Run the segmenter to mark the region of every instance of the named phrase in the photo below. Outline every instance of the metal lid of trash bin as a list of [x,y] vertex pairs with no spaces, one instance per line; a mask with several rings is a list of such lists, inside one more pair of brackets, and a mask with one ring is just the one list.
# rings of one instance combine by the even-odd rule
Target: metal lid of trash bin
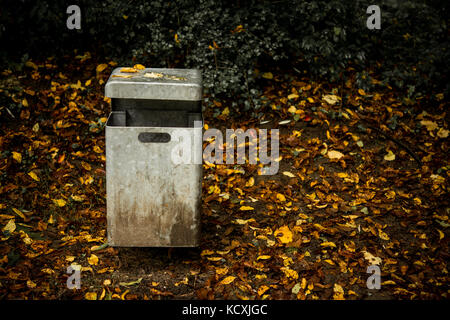
[[140,70],[124,67],[119,67],[114,69],[105,87],[105,95],[110,98],[127,99],[173,100],[198,101],[202,99],[202,78],[201,71],[196,69],[176,69],[154,68],[147,68]]

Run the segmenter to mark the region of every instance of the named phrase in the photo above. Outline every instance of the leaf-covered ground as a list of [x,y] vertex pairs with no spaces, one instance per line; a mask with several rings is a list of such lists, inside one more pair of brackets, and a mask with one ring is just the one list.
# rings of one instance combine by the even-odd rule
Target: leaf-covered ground
[[[399,99],[389,86],[370,93],[355,87],[351,80],[337,86],[313,81],[295,74],[262,73],[267,105],[256,113],[233,111],[230,103],[217,101],[203,113],[208,128],[280,128],[280,169],[276,176],[260,176],[257,165],[204,165],[201,246],[193,249],[131,248],[113,248],[103,245],[106,240],[105,165],[104,125],[109,112],[109,101],[103,97],[104,85],[115,63],[86,55],[27,62],[22,72],[3,70],[0,79],[1,136],[0,141],[0,299],[341,299],[449,299],[448,260],[449,218],[448,181],[449,177],[447,104],[442,95],[427,96],[420,100]],[[67,267],[73,264],[81,265],[81,289],[66,289]],[[381,267],[381,290],[367,289],[367,267],[375,263]]]

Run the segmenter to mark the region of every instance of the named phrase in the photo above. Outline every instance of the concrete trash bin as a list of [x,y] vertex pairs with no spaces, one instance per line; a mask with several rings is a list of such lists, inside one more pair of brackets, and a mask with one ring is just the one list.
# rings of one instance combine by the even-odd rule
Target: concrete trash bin
[[[105,87],[105,95],[111,99],[111,112],[106,124],[106,175],[108,244],[112,246],[141,247],[191,247],[198,246],[200,226],[202,166],[201,162],[203,121],[201,105],[202,93],[202,79],[200,71],[191,69],[164,69],[148,68],[132,73],[121,72],[121,68],[116,68],[111,75]],[[182,162],[173,160],[174,151],[182,140],[190,142],[191,160]]]

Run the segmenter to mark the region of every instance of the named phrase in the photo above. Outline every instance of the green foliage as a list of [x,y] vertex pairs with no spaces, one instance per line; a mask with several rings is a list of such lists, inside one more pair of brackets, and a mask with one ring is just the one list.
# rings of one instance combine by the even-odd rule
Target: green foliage
[[100,2],[81,0],[77,2],[82,12],[82,30],[67,30],[66,25],[68,2],[59,0],[50,2],[18,1],[6,0],[8,10],[0,12],[0,39],[9,46],[0,58],[11,60],[12,55],[28,53],[61,54],[77,48],[78,52],[95,50],[114,58],[121,64],[130,64],[137,61],[156,67],[195,67],[203,70],[205,88],[212,96],[233,95],[239,96],[235,103],[258,109],[260,102],[254,99],[258,94],[260,75],[254,70],[270,71],[276,66],[306,70],[317,76],[342,81],[349,74],[348,66],[357,70],[357,86],[369,90],[373,85],[372,76],[383,83],[405,90],[412,97],[430,90],[448,90],[448,71],[449,52],[447,16],[447,4],[443,1],[409,1],[381,0],[377,2],[382,11],[381,30],[370,30],[366,28],[367,7],[373,3],[361,0],[349,1],[328,0],[260,1],[242,1],[188,0],[120,1],[108,0]]

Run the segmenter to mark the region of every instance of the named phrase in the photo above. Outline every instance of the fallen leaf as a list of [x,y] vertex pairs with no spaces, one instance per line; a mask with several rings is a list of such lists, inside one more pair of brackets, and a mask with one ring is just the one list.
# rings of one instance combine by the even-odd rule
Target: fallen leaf
[[331,105],[333,105],[337,103],[338,101],[339,103],[339,97],[335,95],[324,95],[323,98],[324,101]]
[[236,277],[234,276],[229,276],[223,279],[223,280],[219,282],[219,284],[226,285],[230,284],[234,281]]
[[22,154],[17,152],[12,151],[14,152],[12,152],[13,158],[15,160],[19,163],[21,163],[22,159]]
[[329,152],[328,150],[327,156],[331,159],[340,159],[340,158],[344,157],[344,153],[343,155],[341,152],[334,150],[330,150]]
[[271,80],[269,79],[273,79],[273,74],[270,72],[265,72],[267,73],[263,73],[262,76],[263,78],[267,79]]
[[288,226],[282,226],[274,232],[274,236],[279,239],[280,242],[284,244],[286,244],[292,242],[293,238],[293,235]]
[[395,155],[390,149],[387,154],[384,156],[384,160],[388,161],[392,161],[395,160],[396,156]]
[[99,259],[96,255],[92,254],[91,255],[88,259],[87,258],[89,264],[92,265],[97,265],[99,261]]
[[108,66],[107,64],[99,64],[96,68],[96,72],[99,73],[100,73],[105,70]]
[[283,175],[285,175],[291,178],[295,177],[295,175],[290,172],[286,171],[285,172],[284,170]]
[[88,300],[97,300],[97,293],[95,292],[87,292],[85,295],[85,299]]
[[29,176],[36,181],[40,181],[39,177],[33,172],[32,171],[28,173]]
[[52,199],[52,200],[56,206],[57,205],[59,207],[64,207],[66,205],[66,201],[62,199]]

